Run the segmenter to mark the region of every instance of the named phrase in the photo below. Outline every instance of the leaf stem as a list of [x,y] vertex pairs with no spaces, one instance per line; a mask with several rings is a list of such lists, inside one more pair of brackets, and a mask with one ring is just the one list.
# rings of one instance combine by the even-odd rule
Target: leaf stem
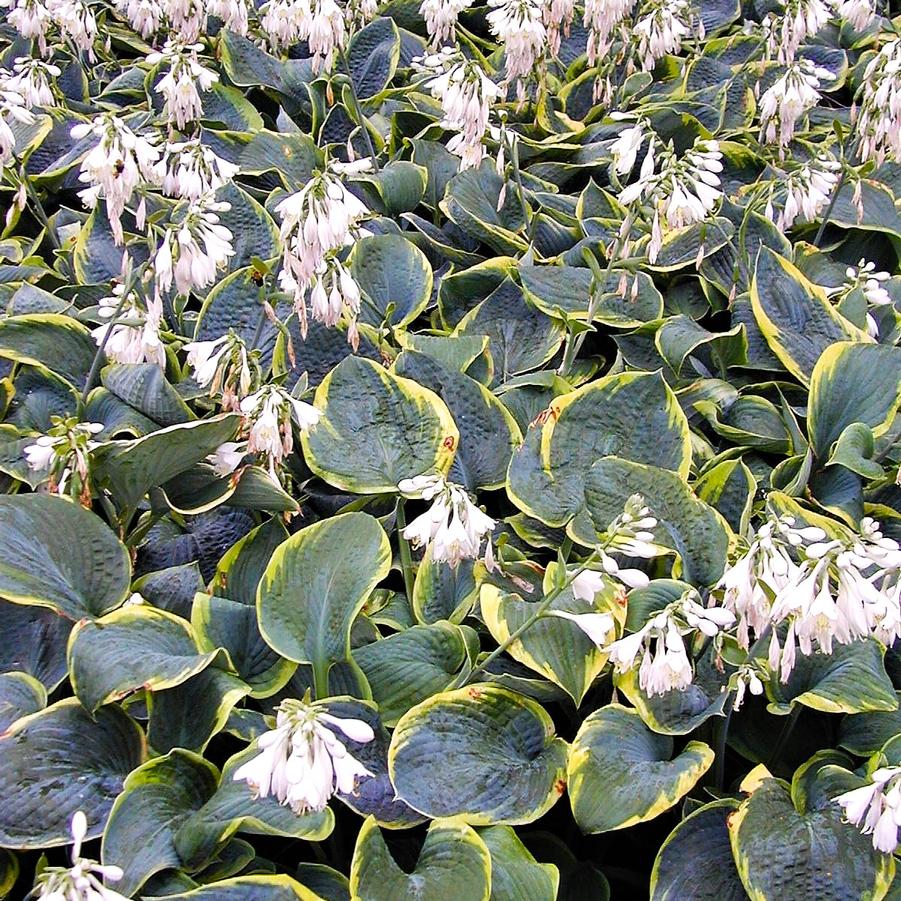
[[114,325],[124,308],[130,294],[130,285],[127,285],[113,314],[109,319],[107,327],[99,343],[86,379],[81,398],[82,405],[86,403],[88,395],[98,372],[103,355]]
[[488,666],[502,654],[536,622],[544,615],[553,602],[597,557],[597,552],[593,552],[580,566],[567,576],[565,580],[549,592],[538,605],[535,611],[480,663],[475,666],[470,672],[462,685],[469,684],[478,675],[487,670]]
[[828,206],[825,212],[813,242],[813,246],[818,248],[823,237],[832,212],[840,192],[844,185],[846,179],[844,169],[834,189]]
[[413,603],[414,582],[413,561],[409,541],[403,536],[403,532],[406,527],[405,507],[405,499],[400,496],[396,510],[397,533],[398,543],[401,560],[405,590],[409,604]]
[[802,705],[796,703],[787,718],[781,730],[775,746],[766,764],[768,770],[772,770],[773,766],[777,763],[788,742],[803,709]]
[[328,678],[328,674],[329,666],[328,661],[317,660],[312,662],[313,691],[315,700],[322,700],[329,697]]

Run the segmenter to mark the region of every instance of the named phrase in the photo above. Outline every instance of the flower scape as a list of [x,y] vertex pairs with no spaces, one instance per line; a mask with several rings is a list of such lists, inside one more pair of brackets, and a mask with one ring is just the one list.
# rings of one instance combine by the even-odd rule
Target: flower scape
[[0,0],[0,899],[220,901],[732,901],[873,901],[895,897],[901,811],[901,7],[867,0]]

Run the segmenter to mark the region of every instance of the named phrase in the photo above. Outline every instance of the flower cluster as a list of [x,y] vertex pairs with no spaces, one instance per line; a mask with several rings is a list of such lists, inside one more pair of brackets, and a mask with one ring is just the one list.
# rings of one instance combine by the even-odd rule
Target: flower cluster
[[[823,153],[781,175],[771,183],[764,214],[783,232],[790,228],[797,222],[813,222],[829,203],[839,181],[842,164],[828,153]],[[777,216],[775,210],[777,204],[782,206]]]
[[[845,279],[842,285],[826,290],[835,300],[840,301],[852,294],[858,293],[869,307],[884,307],[893,305],[892,297],[883,285],[892,278],[887,271],[876,271],[875,263],[861,259],[856,267],[848,266],[845,271]],[[879,327],[873,314],[867,309],[866,316],[866,330],[871,337],[877,338],[879,334]]]
[[341,175],[367,171],[370,163],[366,160],[351,164],[342,164],[332,160],[299,191],[283,199],[275,208],[282,221],[280,233],[283,246],[283,266],[278,278],[283,289],[292,294],[300,320],[301,332],[305,337],[307,326],[307,302],[309,297],[314,319],[334,324],[342,310],[353,327],[359,307],[359,290],[344,267],[331,262],[335,253],[365,234],[359,223],[369,212],[365,205],[343,185]]
[[375,734],[371,726],[360,719],[337,717],[329,713],[327,704],[288,699],[279,704],[276,719],[276,728],[261,735],[257,740],[259,754],[239,767],[233,774],[234,781],[246,781],[256,797],[274,797],[299,815],[313,811],[322,811],[335,793],[349,794],[355,791],[358,780],[374,775],[347,750],[346,741],[364,745],[374,740]]
[[28,107],[25,97],[17,91],[9,88],[8,83],[0,82],[0,167],[5,167],[13,157],[16,146],[17,139],[14,127],[20,124],[29,125],[35,123],[35,116]]
[[427,56],[418,63],[420,70],[430,75],[424,85],[441,104],[444,116],[442,126],[457,133],[447,143],[447,149],[461,158],[460,169],[476,168],[485,156],[483,141],[488,130],[492,104],[502,98],[502,91],[487,75],[478,62],[465,59],[459,51],[444,48],[440,52]]
[[[722,155],[716,141],[698,140],[680,159],[670,145],[657,156],[653,136],[641,167],[638,180],[621,191],[618,199],[627,207],[641,200],[652,204],[653,217],[648,255],[650,262],[655,262],[663,241],[663,221],[671,229],[703,221],[716,209],[723,195],[719,174],[723,170]],[[633,134],[630,138],[630,152],[633,162],[642,142]]]
[[152,362],[164,370],[166,365],[165,347],[160,336],[163,311],[162,302],[158,297],[147,299],[143,305],[136,290],[126,288],[126,283],[120,282],[113,285],[112,294],[99,299],[98,317],[105,322],[92,330],[92,337],[110,359],[119,363],[135,363]]
[[795,664],[797,650],[808,656],[816,650],[830,654],[834,643],[847,644],[871,636],[888,645],[901,635],[901,549],[895,541],[883,536],[877,523],[869,517],[862,520],[860,533],[829,538],[819,526],[796,526],[793,516],[772,517],[762,526],[745,554],[725,571],[721,583],[724,606],[736,615],[738,622],[737,640],[747,650],[751,636],[761,638],[770,633],[768,659],[771,670],[779,672],[781,680],[786,682]]
[[831,17],[831,11],[826,0],[785,0],[782,15],[771,14],[767,19],[769,52],[776,55],[777,61],[785,65],[792,63],[802,43],[808,38],[815,36]]
[[196,383],[207,389],[210,397],[222,393],[221,403],[223,410],[236,411],[240,409],[240,403],[251,391],[253,384],[250,356],[243,339],[230,332],[216,339],[190,342],[182,348],[187,352],[187,364],[193,371]]
[[81,856],[81,846],[87,833],[87,820],[83,811],[77,811],[72,818],[70,829],[73,839],[71,854],[72,866],[68,868],[55,866],[45,866],[38,875],[35,888],[36,898],[45,901],[127,901],[126,897],[105,886],[101,879],[117,883],[123,876],[123,871],[119,866],[103,865]]
[[145,61],[152,66],[160,64],[169,70],[156,83],[155,89],[164,99],[163,114],[174,128],[183,131],[188,124],[203,117],[202,93],[209,91],[219,80],[218,74],[201,63],[198,54],[204,47],[198,43],[186,43],[180,40],[168,40],[161,51],[149,53]]
[[198,137],[190,140],[167,143],[163,149],[163,157],[157,165],[159,182],[162,186],[163,192],[170,196],[193,201],[197,201],[205,195],[213,193],[232,180],[239,170],[238,166],[220,157],[210,148],[202,144]]
[[542,7],[533,0],[489,0],[489,5],[494,9],[486,16],[492,32],[504,46],[506,81],[516,85],[518,100],[525,101],[525,81],[532,75],[538,63],[543,57],[547,40],[547,31],[543,22]]
[[682,42],[691,32],[689,21],[690,11],[688,0],[655,0],[633,27],[632,37],[636,44],[636,54],[643,70],[650,71],[664,55],[679,52]]
[[254,393],[242,398],[240,408],[248,432],[246,452],[262,454],[266,458],[272,480],[278,482],[277,466],[293,449],[293,422],[303,432],[315,425],[320,419],[321,413],[315,406],[299,400],[278,385],[266,385]]
[[862,834],[871,835],[874,848],[888,854],[893,853],[899,844],[898,830],[901,825],[901,766],[885,766],[874,770],[869,783],[835,797],[833,801],[840,805],[848,822],[859,827]]
[[860,105],[854,129],[859,137],[858,150],[862,162],[873,158],[879,166],[886,160],[901,162],[901,39],[896,38],[885,43],[868,63],[864,72],[861,88]]
[[97,443],[92,439],[104,429],[103,423],[81,422],[74,418],[52,417],[50,429],[48,433],[37,438],[34,443],[26,446],[23,451],[28,467],[35,472],[46,474],[50,491],[61,495],[71,493],[86,504],[90,504],[90,453]]
[[427,30],[433,46],[438,46],[446,42],[453,42],[455,38],[455,30],[460,13],[470,6],[470,0],[423,0],[420,9],[420,13],[425,21]]
[[585,0],[583,16],[583,24],[588,31],[587,50],[588,65],[593,66],[610,49],[611,37],[618,26],[630,15],[635,4],[635,0]]
[[802,59],[790,65],[785,72],[760,98],[759,113],[761,121],[761,140],[778,144],[781,159],[787,146],[793,140],[797,123],[804,114],[818,103],[821,96],[818,89],[822,80],[831,80],[832,76],[829,71],[817,66],[808,60]]
[[443,475],[421,475],[400,481],[397,488],[405,497],[422,499],[431,503],[431,507],[407,525],[401,534],[416,547],[429,547],[433,562],[447,562],[453,569],[465,558],[475,559],[479,556],[483,538],[488,535],[488,548],[490,549],[490,535],[496,523],[473,503],[464,487],[450,482]]

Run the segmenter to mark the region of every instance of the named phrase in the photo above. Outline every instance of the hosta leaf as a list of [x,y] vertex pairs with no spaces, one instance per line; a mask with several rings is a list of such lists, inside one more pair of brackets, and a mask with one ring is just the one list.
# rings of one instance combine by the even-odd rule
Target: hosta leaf
[[220,445],[234,438],[239,425],[239,417],[233,414],[225,414],[213,418],[165,428],[136,440],[107,442],[96,449],[92,457],[94,465],[93,473],[99,482],[108,486],[117,502],[123,505],[136,505],[150,488],[160,486],[202,460]]
[[47,691],[41,682],[26,673],[20,672],[0,673],[0,733],[5,732],[13,722],[21,717],[38,712],[47,705]]
[[187,422],[196,418],[172,385],[168,382],[159,366],[151,363],[130,363],[126,364],[113,364],[105,368],[101,374],[103,386],[122,401],[156,423],[166,426]]
[[595,833],[624,828],[655,818],[671,807],[692,788],[714,761],[714,752],[704,743],[692,741],[674,758],[672,738],[657,735],[645,726],[637,712],[613,703],[591,714],[583,721],[572,747],[568,770],[569,795],[574,816],[582,832]]
[[289,807],[281,805],[275,797],[255,798],[246,782],[233,780],[234,773],[240,766],[258,753],[254,745],[230,758],[224,765],[217,790],[202,807],[180,824],[174,839],[177,853],[187,867],[197,867],[203,865],[219,844],[238,832],[246,834],[282,836],[320,842],[331,833],[334,823],[334,815],[329,807],[322,811],[297,815]]
[[176,686],[208,666],[219,656],[217,651],[200,653],[189,623],[172,614],[143,605],[123,607],[98,620],[83,620],[77,624],[70,637],[68,653],[70,676],[76,696],[87,709],[94,713],[100,706],[140,688],[156,691]]
[[734,864],[727,825],[727,818],[738,806],[738,802],[729,798],[706,804],[686,817],[670,834],[658,852],[651,877],[651,901],[744,901],[747,897]]
[[381,717],[385,725],[391,727],[413,706],[448,687],[468,659],[466,641],[459,627],[441,622],[430,625],[413,627],[356,649],[353,653],[353,658],[363,671],[372,690],[373,699],[378,705]]
[[767,691],[773,711],[786,714],[795,703],[830,713],[856,713],[896,709],[898,703],[893,686],[886,673],[883,663],[884,649],[873,639],[834,646],[832,655],[817,652],[809,656],[798,654],[795,665],[786,684],[774,679],[767,682]]
[[191,621],[201,650],[212,652],[219,647],[225,649],[236,672],[250,688],[252,696],[262,698],[273,694],[287,683],[295,669],[294,664],[281,656],[268,645],[260,633],[255,607],[222,597],[201,593],[196,594],[191,612]]
[[[508,490],[515,503],[529,515],[553,526],[564,525],[581,511],[585,504],[584,487],[585,477],[593,463],[600,458],[612,454],[637,463],[649,463],[687,475],[690,458],[690,447],[688,423],[672,392],[659,374],[629,372],[602,378],[573,392],[554,399],[541,427],[539,460],[528,463],[529,448],[525,446],[512,457],[508,475]],[[544,487],[529,474],[533,464],[539,465],[547,483]]]
[[394,75],[399,60],[400,50],[400,37],[397,27],[391,18],[384,17],[375,19],[353,37],[348,48],[348,58],[351,77],[358,97],[362,99],[372,98],[386,87]]
[[459,445],[448,475],[451,479],[472,489],[498,488],[504,484],[507,467],[512,453],[522,439],[518,425],[500,401],[482,385],[465,374],[452,370],[426,355],[405,350],[395,362],[395,372],[433,391],[445,402],[460,430]]
[[[591,685],[606,663],[607,657],[575,623],[564,618],[549,615],[537,621],[517,640],[508,647],[507,652],[516,660],[563,688],[578,708]],[[502,643],[533,614],[539,602],[526,601],[517,595],[503,592],[493,585],[483,583],[480,594],[480,612],[495,641]],[[623,597],[619,595],[615,583],[611,580],[596,601],[594,612],[615,612],[621,621],[625,609],[617,603],[617,596],[624,603]],[[574,614],[589,613],[589,606],[568,588],[556,597],[549,609]]]
[[[585,478],[584,488],[587,508],[596,529],[602,530],[621,512],[628,498],[635,493],[643,494],[658,523],[654,533],[658,542],[675,550],[681,562],[681,573],[673,573],[689,582],[713,585],[724,570],[731,532],[726,522],[713,508],[696,498],[687,484],[670,470],[631,462],[614,457],[606,457],[593,465]],[[589,532],[579,532],[579,541],[593,543]]]
[[[425,308],[431,298],[433,277],[431,267],[423,252],[401,235],[384,234],[365,237],[356,243],[350,257],[350,270],[370,302],[362,305],[360,319],[376,326],[386,319],[394,326],[406,325],[414,320]],[[388,305],[394,308],[388,316]]]
[[171,567],[153,572],[135,580],[132,587],[151,605],[186,619],[190,618],[195,593],[203,590],[204,584],[196,563],[189,563],[179,566]]
[[67,674],[66,649],[68,637],[73,625],[70,620],[49,609],[0,601],[0,633],[5,637],[0,646],[0,673],[23,672],[39,680],[51,692]]
[[458,431],[445,404],[432,392],[407,379],[396,377],[371,360],[348,356],[325,378],[316,391],[315,404],[322,412],[322,419],[302,437],[305,458],[312,471],[337,488],[359,494],[387,492],[396,492],[398,481],[431,471],[447,472],[459,440]]
[[803,776],[804,768],[796,773],[791,790],[781,781],[765,777],[727,822],[733,854],[742,882],[752,901],[766,901],[775,897],[783,901],[800,901],[812,898],[836,901],[852,898],[876,900],[885,896],[894,874],[893,859],[873,849],[870,836],[862,835],[858,829],[843,822],[843,809],[831,799],[859,785],[861,781],[848,773],[838,779],[829,775],[828,770],[844,771],[830,766],[816,773],[815,793],[799,791],[799,774]]
[[554,864],[538,863],[517,836],[515,830],[507,826],[493,826],[479,830],[479,836],[488,848],[491,858],[491,897],[500,901],[555,901],[560,881],[560,873]]
[[[532,822],[548,810],[563,792],[567,744],[554,736],[554,726],[547,713],[537,703],[506,689],[485,683],[435,695],[410,710],[396,725],[389,753],[389,772],[399,795],[411,806],[428,817],[461,816],[474,825],[517,824]],[[446,791],[449,784],[454,785],[454,792]]]
[[870,341],[866,334],[857,329],[834,310],[822,289],[808,281],[795,266],[768,248],[761,247],[751,289],[752,306],[756,320],[770,347],[788,371],[805,384],[809,381],[819,356],[834,342],[859,341]]
[[[33,494],[17,496],[0,496],[0,596],[17,603],[50,607],[71,619],[102,615],[122,604],[127,596],[131,572],[128,552],[109,527],[98,517],[75,503],[56,496]],[[60,535],[71,536],[74,540],[60,541]]]
[[30,716],[18,720],[10,730],[0,735],[0,787],[5,801],[0,810],[0,847],[26,849],[65,845],[71,842],[70,825],[72,816],[78,809],[85,812],[88,823],[87,838],[95,838],[102,834],[109,811],[127,775],[143,761],[145,750],[142,732],[136,723],[116,706],[110,706],[97,711],[93,718],[74,698],[69,698]]
[[474,574],[472,561],[464,560],[454,569],[446,562],[435,563],[432,558],[430,547],[423,557],[416,572],[413,592],[412,607],[417,620],[425,625],[444,619],[457,623],[461,622],[473,607],[478,593],[478,588]]
[[[883,747],[885,743],[901,733],[901,708],[890,711],[881,711],[846,715],[842,718],[839,728],[837,744],[862,758],[875,753]],[[901,701],[901,693],[895,691],[896,697]]]
[[428,182],[428,170],[423,166],[404,160],[392,160],[376,173],[368,173],[360,176],[359,182],[372,185],[373,189],[371,193],[376,195],[377,199],[373,205],[377,208],[380,200],[384,213],[395,218],[403,213],[415,210],[423,198]]
[[259,585],[257,609],[262,635],[271,647],[290,660],[320,667],[326,675],[333,662],[348,659],[350,652],[350,628],[372,590],[389,572],[391,556],[388,538],[377,520],[365,513],[347,513],[312,525],[296,533],[275,550]]
[[369,818],[364,823],[358,836],[351,866],[350,887],[353,898],[362,901],[396,901],[414,897],[422,901],[440,901],[452,897],[476,901],[488,901],[491,892],[492,864],[488,848],[473,828],[462,822],[437,820],[430,827],[413,872],[405,872],[395,862],[374,819]]
[[705,470],[694,486],[698,498],[714,508],[724,517],[734,532],[744,535],[749,520],[757,486],[753,473],[741,459],[732,459],[723,461]]
[[287,875],[246,875],[220,881],[177,894],[157,895],[152,896],[155,901],[215,901],[323,901],[320,897]]
[[181,824],[212,796],[218,785],[218,770],[201,757],[178,748],[165,756],[155,758],[132,772],[125,781],[122,792],[113,805],[103,838],[102,853],[103,864],[122,867],[124,875],[116,884],[116,891],[129,897],[138,891],[150,876],[163,870],[180,868],[183,864],[174,845],[174,836]]
[[848,426],[858,423],[868,426],[874,437],[879,437],[889,429],[901,399],[901,349],[883,345],[843,342],[831,346],[820,356],[812,372],[808,405],[808,430],[812,449],[820,460],[825,459],[832,444],[840,438]]
[[77,386],[83,385],[97,350],[97,345],[86,327],[72,317],[54,313],[36,313],[31,315],[11,316],[0,320],[0,356],[18,362],[43,366]]

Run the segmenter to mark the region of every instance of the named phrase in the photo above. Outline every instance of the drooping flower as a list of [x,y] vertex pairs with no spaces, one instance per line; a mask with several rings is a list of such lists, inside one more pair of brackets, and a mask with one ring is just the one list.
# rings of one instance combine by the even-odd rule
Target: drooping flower
[[248,453],[247,442],[226,442],[222,444],[212,453],[205,458],[213,467],[217,474],[222,477],[229,475],[234,472]]
[[764,691],[764,684],[753,663],[741,664],[734,676],[734,687],[733,710],[737,711],[741,708],[747,691],[756,696],[762,695]]
[[156,164],[160,154],[153,137],[137,134],[115,114],[105,113],[92,122],[79,124],[71,129],[72,137],[79,139],[92,135],[99,139],[82,161],[79,180],[89,186],[78,193],[86,208],[93,208],[101,197],[105,200],[107,214],[116,243],[121,244],[124,240],[121,217],[132,196],[143,188],[158,184]]
[[309,17],[308,0],[270,0],[261,7],[261,27],[268,40],[269,45],[274,49],[291,46],[300,40],[302,25]]
[[[613,169],[619,175],[627,175],[631,173],[646,136],[645,132],[640,123],[638,123],[622,130],[619,136],[611,145],[610,150],[613,157]],[[620,115],[613,113],[610,118],[619,119]]]
[[203,108],[201,94],[210,90],[219,79],[218,74],[201,63],[198,54],[203,48],[202,44],[169,39],[161,50],[147,54],[146,62],[152,66],[162,63],[169,69],[153,89],[164,97],[163,114],[175,128],[183,131],[188,124],[203,117]]
[[17,57],[14,63],[12,73],[8,73],[0,69],[0,92],[12,91],[22,96],[26,108],[54,106],[55,102],[52,86],[54,79],[60,77],[61,71],[58,66],[31,57]]
[[26,446],[22,451],[30,470],[39,473],[44,473],[49,481],[49,490],[53,493],[63,494],[72,493],[86,505],[90,505],[91,492],[90,483],[90,453],[98,443],[92,439],[104,429],[103,423],[80,422],[75,418],[51,417],[51,427],[47,434],[39,436],[34,443]]
[[16,0],[7,18],[9,23],[25,38],[31,40],[37,40],[41,54],[46,56],[48,47],[47,38],[48,33],[53,23],[53,18],[47,4],[44,0]]
[[221,20],[227,29],[239,35],[247,35],[249,23],[248,3],[244,0],[207,0],[207,13]]
[[68,37],[76,47],[85,52],[89,60],[94,61],[93,45],[98,33],[98,27],[94,13],[90,5],[84,0],[48,0],[47,7],[53,19],[63,36]]
[[612,35],[615,29],[630,15],[635,4],[635,0],[585,0],[583,16],[583,24],[589,31],[587,45],[588,65],[593,66],[610,48]]
[[441,102],[444,116],[441,126],[458,133],[448,142],[447,149],[461,157],[460,170],[477,167],[485,156],[483,140],[488,129],[492,104],[502,97],[502,91],[488,76],[477,61],[465,59],[459,51],[443,48],[441,52],[425,57],[419,65],[420,70],[433,75],[423,83],[433,96]]
[[189,44],[195,42],[206,31],[207,21],[207,10],[205,0],[161,0],[162,7],[169,21],[172,30],[180,41]]
[[874,0],[831,0],[838,16],[846,21],[857,31],[862,31],[872,22],[876,14]]
[[299,815],[312,811],[322,811],[335,793],[353,793],[360,779],[374,775],[347,750],[346,741],[364,745],[374,740],[375,734],[371,726],[359,719],[338,717],[329,713],[327,704],[288,699],[279,704],[275,729],[264,733],[257,740],[259,754],[239,767],[233,775],[234,781],[246,781],[257,798],[272,796]]
[[299,191],[283,199],[275,208],[281,219],[280,235],[283,246],[283,267],[278,279],[285,290],[293,293],[295,306],[299,315],[302,336],[306,334],[307,322],[307,297],[318,271],[321,276],[326,257],[364,234],[358,223],[370,213],[365,205],[346,189],[341,180],[341,174],[365,171],[369,168],[369,160],[352,164],[343,164],[331,161]]
[[443,475],[422,475],[409,479],[402,480],[398,485],[398,489],[405,497],[418,498],[431,503],[431,507],[407,525],[401,534],[416,547],[430,547],[432,560],[436,562],[446,562],[454,569],[463,558],[476,559],[479,555],[483,538],[491,533],[496,523],[472,502],[465,487],[448,481]]
[[165,14],[161,0],[115,0],[115,7],[129,22],[134,30],[146,39],[156,33],[160,28],[165,18]]
[[518,100],[525,100],[525,82],[534,71],[539,61],[543,58],[547,41],[547,32],[544,25],[541,6],[534,0],[489,0],[489,6],[493,7],[486,17],[491,31],[504,46],[506,78],[507,83],[516,83]]
[[893,853],[899,843],[898,832],[901,818],[901,766],[881,767],[874,772],[869,783],[831,799],[842,807],[847,822],[858,827],[864,835],[872,835],[873,848],[888,854]]
[[169,291],[174,281],[178,295],[185,295],[196,289],[204,289],[215,282],[217,272],[234,253],[232,232],[220,222],[218,213],[229,211],[231,204],[214,200],[211,194],[190,202],[179,220],[168,225],[154,259],[154,270],[158,296]]
[[784,149],[793,140],[796,126],[801,117],[822,99],[818,89],[822,80],[831,80],[833,75],[805,58],[791,64],[786,71],[760,98],[759,111],[761,123],[761,140],[778,144],[781,157],[784,153]]
[[[356,323],[361,301],[361,289],[350,272],[334,254],[330,254],[322,261],[310,280],[309,287],[309,302],[313,319],[329,326],[333,326],[343,319],[348,323],[348,341],[356,347],[358,338]],[[290,290],[289,283],[284,279],[283,286]]]
[[5,167],[13,157],[16,145],[16,134],[12,126],[18,123],[27,125],[34,124],[35,116],[27,107],[21,94],[4,88],[0,88],[0,166]]
[[831,17],[831,12],[826,0],[784,0],[782,15],[771,14],[768,31],[769,52],[776,55],[778,62],[786,66],[793,62],[801,45],[807,38],[815,36]]
[[303,432],[315,425],[321,417],[320,411],[315,407],[294,397],[282,387],[270,384],[243,399],[239,405],[248,430],[247,453],[260,453],[266,457],[273,480],[278,481],[276,467],[293,449],[293,434],[292,421]]
[[637,42],[636,52],[643,70],[650,71],[664,55],[678,53],[683,39],[691,34],[689,0],[655,0],[633,27],[632,32]]
[[602,648],[607,645],[615,631],[616,624],[613,615],[609,613],[593,613],[575,614],[561,610],[549,610],[545,615],[566,619],[574,623],[597,647]]
[[130,291],[123,305],[122,301],[126,288],[124,284],[118,283],[113,286],[111,295],[100,299],[98,315],[102,320],[112,320],[121,304],[121,312],[114,320],[94,328],[91,333],[98,346],[102,344],[106,355],[112,360],[119,363],[135,363],[152,362],[164,370],[166,365],[165,347],[160,337],[162,322],[162,302],[157,298],[148,299],[145,308],[134,291]]
[[561,33],[565,36],[569,36],[575,10],[575,0],[543,0],[542,7],[543,20],[547,33],[549,46],[552,54],[557,55],[560,49]]
[[123,871],[119,866],[103,865],[81,856],[81,846],[87,832],[87,820],[85,814],[79,810],[73,815],[70,827],[73,843],[71,854],[72,866],[68,868],[56,866],[45,866],[38,874],[35,887],[36,898],[45,901],[129,901],[126,897],[105,886],[100,879],[115,882],[123,878]]
[[471,5],[471,0],[423,0],[419,11],[425,21],[427,30],[433,46],[438,46],[445,42],[452,43],[456,40],[455,30],[459,15]]
[[[840,178],[841,163],[828,153],[822,153],[797,168],[786,173],[773,183],[766,209],[767,218],[774,219],[777,227],[783,232],[797,222],[813,222],[829,203]],[[777,218],[774,212],[774,198],[777,203],[781,200],[782,207]]]
[[195,201],[207,194],[213,193],[233,179],[240,167],[220,157],[209,147],[203,144],[199,138],[183,141],[166,143],[163,152],[163,157],[157,165],[158,177],[164,192],[170,196]]
[[897,38],[886,42],[869,62],[865,68],[860,91],[860,107],[854,126],[858,139],[858,152],[862,162],[873,158],[880,167],[886,159],[901,163],[901,39]]
[[308,20],[301,23],[301,38],[307,40],[312,57],[312,66],[314,73],[327,72],[333,68],[336,55],[344,48],[347,37],[344,12],[335,0],[310,0]]
[[[893,302],[892,297],[883,285],[891,279],[890,273],[883,271],[876,271],[875,263],[861,259],[857,267],[851,266],[846,267],[844,284],[826,290],[835,302],[840,302],[854,292],[859,292],[869,307],[891,306]],[[871,337],[878,338],[879,328],[876,319],[868,309],[866,316],[866,330]]]
[[194,372],[194,380],[202,387],[207,388],[211,397],[222,392],[222,409],[237,411],[240,407],[240,401],[250,393],[253,382],[249,355],[244,341],[237,335],[230,333],[213,340],[190,342],[182,348],[187,352],[187,364]]

